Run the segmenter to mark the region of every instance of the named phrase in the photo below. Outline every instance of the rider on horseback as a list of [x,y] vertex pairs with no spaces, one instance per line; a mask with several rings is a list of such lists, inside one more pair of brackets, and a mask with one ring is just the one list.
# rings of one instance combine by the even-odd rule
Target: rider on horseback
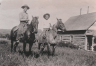
[[27,10],[30,8],[26,5],[25,5],[20,8],[23,8],[23,13],[22,11],[19,15],[20,23],[17,27],[16,30],[17,30],[17,34],[16,41],[19,42],[27,28],[28,22],[29,20]]
[[46,31],[50,30],[50,27],[52,26],[49,26],[50,22],[49,17],[50,19],[50,15],[51,14],[47,13],[43,15],[44,20],[43,25],[43,29],[41,30],[45,31],[43,33],[43,38],[47,37],[46,36]]
[[48,25],[52,24],[50,22],[52,21],[48,18],[50,18],[50,14],[48,13],[47,13],[43,15],[44,20],[43,25],[43,31],[45,27],[46,28],[50,28],[52,27]]

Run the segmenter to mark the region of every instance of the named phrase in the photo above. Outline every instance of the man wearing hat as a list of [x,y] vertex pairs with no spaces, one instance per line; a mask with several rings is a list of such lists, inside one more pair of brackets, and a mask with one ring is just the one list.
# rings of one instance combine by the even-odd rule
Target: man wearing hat
[[[43,18],[41,22],[43,23],[39,23],[40,27],[43,32],[42,32],[40,37],[39,40],[40,42],[44,42],[42,44],[42,49],[40,50],[43,50],[45,45],[44,43],[48,42],[47,41],[46,36],[47,38],[47,31],[48,31],[53,28],[50,27],[52,27],[51,24],[53,25],[53,22],[51,18],[50,19],[50,14],[49,13],[45,13],[43,16]],[[40,24],[41,24],[41,25],[40,26]]]
[[23,35],[27,28],[27,25],[29,20],[27,11],[29,8],[29,6],[25,5],[20,8],[23,8],[23,13],[22,11],[19,15],[20,24],[17,26],[16,30],[17,28],[17,34],[16,41],[19,42],[19,39],[22,38]]
[[44,39],[46,36],[46,32],[50,29],[51,25],[50,25],[52,21],[51,22],[50,15],[51,14],[47,13],[43,15],[42,23],[43,21],[42,26],[41,30],[43,31],[42,35]]
[[50,15],[51,14],[47,13],[43,15],[43,19],[44,17],[43,21],[43,25],[42,30],[49,28],[50,28],[50,25],[52,21],[50,19]]

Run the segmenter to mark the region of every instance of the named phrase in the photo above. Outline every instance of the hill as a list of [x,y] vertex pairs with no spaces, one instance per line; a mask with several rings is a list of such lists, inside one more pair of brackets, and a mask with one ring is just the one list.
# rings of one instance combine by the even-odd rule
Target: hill
[[0,29],[0,34],[6,35],[4,34],[10,34],[11,29]]
[[[0,34],[10,34],[11,29],[0,29]],[[38,29],[38,33],[41,33],[43,31],[40,29]]]

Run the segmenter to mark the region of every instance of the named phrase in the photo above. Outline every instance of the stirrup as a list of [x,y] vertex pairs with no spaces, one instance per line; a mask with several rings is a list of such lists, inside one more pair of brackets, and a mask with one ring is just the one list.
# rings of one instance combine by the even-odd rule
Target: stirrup
[[19,40],[16,40],[16,43],[19,43]]

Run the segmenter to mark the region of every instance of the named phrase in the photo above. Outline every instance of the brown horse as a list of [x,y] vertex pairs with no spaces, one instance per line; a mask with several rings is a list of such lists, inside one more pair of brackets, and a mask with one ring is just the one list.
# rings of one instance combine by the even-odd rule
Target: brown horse
[[[39,21],[38,23],[38,17],[31,17],[33,18],[30,24],[28,24],[27,29],[25,32],[23,37],[22,38],[21,40],[20,38],[20,42],[24,43],[23,44],[23,50],[25,53],[26,43],[29,43],[29,52],[31,52],[31,48],[34,42],[35,38],[35,33],[39,32],[38,31],[38,25]],[[11,53],[13,49],[13,42],[16,42],[14,46],[14,50],[16,53],[16,48],[18,45],[18,43],[16,41],[17,31],[13,29],[17,28],[16,27],[16,25],[11,31]]]
[[42,54],[45,47],[46,44],[47,46],[48,54],[48,58],[50,54],[50,47],[53,47],[51,48],[52,50],[52,57],[54,54],[55,50],[55,46],[57,42],[57,30],[59,29],[63,31],[63,32],[66,31],[64,24],[61,19],[57,19],[57,23],[52,26],[52,29],[46,28],[41,34],[38,39],[38,49],[40,50],[40,54]]

